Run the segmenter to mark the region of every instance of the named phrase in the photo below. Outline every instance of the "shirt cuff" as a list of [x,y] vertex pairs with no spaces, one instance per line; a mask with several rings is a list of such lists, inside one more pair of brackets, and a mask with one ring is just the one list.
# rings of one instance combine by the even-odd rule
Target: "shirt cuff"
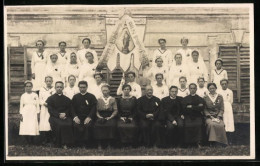
[[75,118],[79,116],[75,116],[73,119],[74,122],[75,120]]

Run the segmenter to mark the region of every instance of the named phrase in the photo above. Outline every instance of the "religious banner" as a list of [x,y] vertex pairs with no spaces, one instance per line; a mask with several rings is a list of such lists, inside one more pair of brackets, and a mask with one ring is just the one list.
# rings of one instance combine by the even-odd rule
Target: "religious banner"
[[140,41],[138,35],[136,31],[136,26],[134,21],[129,15],[125,13],[119,20],[117,24],[116,23],[115,28],[109,39],[107,44],[101,56],[98,67],[101,68],[105,67],[107,65],[108,68],[111,72],[116,66],[116,57],[119,52],[120,56],[120,64],[121,68],[125,71],[129,68],[130,64],[131,53],[132,54],[134,54],[135,58],[134,65],[138,70],[142,64],[142,66],[144,66],[148,65],[149,61],[148,59],[147,52],[144,47],[143,42]]

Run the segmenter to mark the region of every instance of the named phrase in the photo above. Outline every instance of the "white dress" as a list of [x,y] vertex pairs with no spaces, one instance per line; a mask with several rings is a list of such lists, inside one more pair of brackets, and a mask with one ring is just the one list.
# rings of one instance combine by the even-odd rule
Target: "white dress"
[[70,56],[70,52],[66,51],[65,53],[61,53],[60,51],[56,53],[58,57],[57,62],[59,64],[65,66],[68,62],[68,60]]
[[89,48],[87,49],[84,48],[80,50],[77,52],[77,55],[79,59],[79,63],[82,65],[87,63],[88,65],[88,61],[85,56],[85,55],[87,52],[91,52],[93,55],[94,59],[94,63],[98,63],[98,59],[97,54],[95,50]]
[[37,94],[33,92],[31,93],[25,93],[21,96],[20,103],[20,114],[22,115],[23,119],[20,123],[20,126],[19,135],[39,135],[39,126],[37,116],[38,113],[40,113],[39,103],[39,99]]
[[46,87],[42,87],[40,90],[39,95],[39,102],[41,107],[40,116],[39,130],[42,131],[50,131],[51,129],[49,122],[49,118],[50,116],[48,110],[48,109],[44,104],[48,98],[49,97],[54,94],[55,94],[55,90],[54,87],[50,89]]
[[40,54],[38,56],[37,52],[34,52],[32,56],[31,63],[31,72],[34,73],[35,73],[35,79],[32,79],[33,86],[33,90],[36,91],[40,90],[40,88],[44,86],[45,69],[46,68],[47,60],[47,53],[45,50],[42,54],[42,56],[39,56]]
[[223,69],[218,70],[216,69],[214,70],[212,70],[211,75],[211,81],[215,83],[217,85],[217,89],[221,89],[220,81],[223,79],[228,79],[227,71]]
[[157,49],[156,49],[153,54],[152,65],[152,66],[156,66],[155,60],[159,57],[160,57],[164,60],[163,61],[164,66],[168,68],[172,63],[174,59],[174,58],[171,51],[167,49],[166,50],[162,50],[161,48]]
[[97,64],[95,63],[91,64],[87,63],[87,64],[82,65],[80,69],[79,76],[79,81],[83,80],[87,81],[88,85],[88,89],[92,88],[93,86],[96,82],[95,78],[94,80],[94,75],[96,70]]
[[70,75],[74,75],[76,78],[75,86],[76,85],[77,87],[79,80],[80,65],[78,64],[73,64],[67,63],[69,64],[66,64],[64,71],[62,74],[64,79],[66,80],[65,83],[66,81],[66,86],[70,85],[68,83],[68,78]]
[[[130,82],[126,84],[130,85],[132,90],[130,91],[130,95],[136,97],[137,99],[141,97],[142,95],[142,93],[141,86],[135,82]],[[122,93],[122,85],[121,83],[117,90],[117,95],[122,95],[123,91]]]
[[182,65],[172,65],[168,74],[169,75],[168,78],[168,87],[172,86],[173,85],[179,87],[180,87],[179,80],[179,78],[183,76],[186,77],[188,83],[189,80],[188,80],[190,76],[188,75],[190,74],[188,68],[188,66],[184,64],[180,64]]
[[159,86],[155,84],[156,85],[151,86],[153,87],[153,95],[157,97],[161,100],[163,98],[167,96],[169,96],[169,91],[167,86],[163,84],[160,88]]
[[180,53],[182,56],[182,60],[183,64],[187,64],[191,62],[192,60],[192,53],[191,55],[192,51],[192,50],[188,48],[186,49],[180,48],[182,49],[177,50],[177,53]]
[[61,66],[57,63],[53,64],[55,63],[49,63],[46,67],[46,76],[52,76],[53,80],[53,86],[55,86],[55,84],[58,80],[59,81],[65,82],[65,81],[62,77],[62,70]]
[[97,99],[103,96],[101,89],[101,87],[105,84],[103,83],[99,84],[101,85],[97,85],[96,83],[91,87],[93,88],[86,90],[90,93],[93,94],[96,98]]
[[197,79],[200,77],[204,77],[204,79],[207,83],[208,79],[208,71],[204,62],[205,61],[198,61],[197,63],[191,62],[188,67],[189,67],[189,74],[190,78],[188,78],[188,84],[193,83],[197,84]]
[[74,85],[74,87],[72,88],[68,86],[63,90],[63,94],[72,100],[73,96],[78,93],[79,93],[79,89],[78,86]]
[[179,88],[178,91],[177,97],[178,96],[183,97],[183,98],[189,95],[190,93],[188,88],[183,89]]
[[163,77],[163,79],[165,84],[167,83],[168,71],[167,67],[163,66],[162,67],[154,66],[152,67],[151,67],[147,73],[147,77],[151,80],[151,84],[156,84],[156,80],[155,75],[159,73],[163,74],[164,79]]
[[205,87],[202,88],[198,87],[196,93],[196,94],[202,98],[203,98],[207,95],[209,94],[208,89]]
[[228,132],[233,132],[235,131],[234,122],[233,111],[232,107],[233,99],[233,94],[232,90],[231,90],[227,88],[226,90],[220,89],[222,90],[218,90],[218,93],[222,95],[223,96],[224,104],[224,110],[223,119],[225,126],[225,130]]

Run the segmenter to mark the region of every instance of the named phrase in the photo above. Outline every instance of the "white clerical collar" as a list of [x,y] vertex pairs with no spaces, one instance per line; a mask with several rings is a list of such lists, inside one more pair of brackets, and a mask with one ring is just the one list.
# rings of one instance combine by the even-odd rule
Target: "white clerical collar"
[[87,94],[87,90],[85,93],[81,93],[79,94],[83,95]]
[[57,93],[58,96],[61,96],[62,94],[63,93],[59,94]]
[[170,95],[170,99],[176,99],[176,97],[174,98],[171,96]]
[[195,96],[197,94],[190,94],[191,96]]

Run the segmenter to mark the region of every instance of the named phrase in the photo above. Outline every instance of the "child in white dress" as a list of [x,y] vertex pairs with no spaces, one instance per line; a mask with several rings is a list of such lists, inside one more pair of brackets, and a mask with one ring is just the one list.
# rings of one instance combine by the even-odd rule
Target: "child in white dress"
[[22,94],[20,101],[20,116],[21,114],[20,122],[20,126],[19,135],[21,135],[25,136],[25,138],[28,144],[34,144],[34,137],[31,136],[34,136],[39,135],[39,131],[38,120],[40,111],[39,106],[39,99],[37,94],[33,92],[32,91],[33,85],[31,81],[25,81],[24,85],[25,87],[25,92],[26,93]]
[[179,78],[180,88],[178,88],[178,92],[177,96],[185,97],[189,95],[190,93],[188,88],[187,87],[187,78],[185,77],[181,77]]
[[51,141],[51,132],[50,134],[51,129],[49,121],[49,117],[50,117],[48,110],[46,101],[48,98],[50,96],[54,94],[55,94],[55,90],[53,86],[52,87],[53,82],[53,78],[50,76],[46,76],[45,79],[45,83],[46,85],[40,89],[39,96],[39,102],[41,107],[40,112],[40,118],[39,129],[41,136],[43,140],[42,142],[43,144],[48,143]]
[[72,100],[73,96],[78,93],[79,93],[79,88],[76,84],[75,86],[76,78],[74,75],[70,75],[68,78],[69,85],[64,89],[63,94]]
[[225,125],[225,129],[227,134],[229,144],[232,144],[232,134],[235,130],[234,123],[233,111],[232,107],[233,99],[233,92],[228,87],[228,80],[226,79],[222,79],[220,82],[222,88],[218,90],[218,93],[222,95],[223,96],[224,104],[224,109],[223,120]]

